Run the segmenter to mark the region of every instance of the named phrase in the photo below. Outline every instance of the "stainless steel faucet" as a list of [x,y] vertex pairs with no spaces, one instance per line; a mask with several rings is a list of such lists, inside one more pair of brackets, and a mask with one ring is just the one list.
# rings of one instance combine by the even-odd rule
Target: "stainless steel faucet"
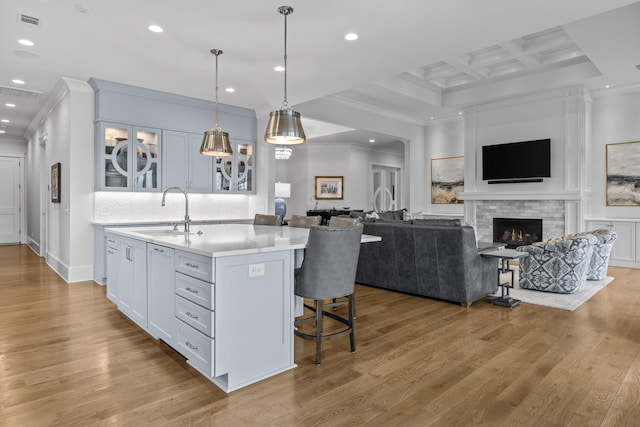
[[161,206],[165,206],[165,198],[167,193],[172,190],[182,192],[185,197],[185,213],[184,222],[185,232],[189,232],[191,220],[189,216],[189,206],[188,195],[186,191],[180,187],[173,186],[166,189],[163,193],[161,204]]

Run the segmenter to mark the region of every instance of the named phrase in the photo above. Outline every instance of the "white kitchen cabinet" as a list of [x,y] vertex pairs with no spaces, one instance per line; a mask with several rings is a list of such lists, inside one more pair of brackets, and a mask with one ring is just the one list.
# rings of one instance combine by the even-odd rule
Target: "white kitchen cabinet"
[[106,284],[107,288],[106,293],[107,298],[116,304],[118,304],[118,291],[120,276],[120,263],[119,240],[112,235],[105,236],[106,244]]
[[174,274],[174,249],[158,245],[151,243],[147,243],[147,278],[148,300],[148,330],[150,334],[162,340],[174,348],[177,332],[177,326],[173,309],[175,297],[174,290],[175,285]]
[[633,263],[638,262],[637,255],[637,246],[639,243],[636,230],[637,226],[636,222],[630,221],[606,220],[587,220],[588,230],[605,229],[611,230],[617,232],[617,238],[613,246],[610,258],[610,265],[621,266],[636,267]]
[[175,185],[193,193],[211,193],[213,189],[213,167],[214,159],[209,156],[200,155],[199,149],[204,135],[166,130],[163,130],[162,137],[162,180],[164,189]]
[[161,151],[161,135],[159,129],[140,127],[131,125],[106,122],[97,122],[96,127],[96,189],[108,191],[160,191],[161,165],[159,156]]
[[120,268],[118,286],[118,308],[126,315],[144,329],[147,330],[148,323],[147,310],[148,303],[147,298],[147,250],[145,242],[121,236],[116,238],[119,242]]

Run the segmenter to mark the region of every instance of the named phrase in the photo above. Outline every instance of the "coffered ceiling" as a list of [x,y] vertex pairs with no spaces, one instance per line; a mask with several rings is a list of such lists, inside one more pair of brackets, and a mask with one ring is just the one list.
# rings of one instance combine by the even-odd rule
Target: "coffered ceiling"
[[[499,0],[408,0],[394,3],[378,0],[328,0],[320,2],[290,1],[295,12],[288,17],[288,99],[303,115],[311,142],[345,141],[396,147],[401,138],[385,131],[385,120],[417,126],[457,117],[464,108],[492,100],[573,85],[585,85],[594,91],[640,84],[640,3],[620,0],[577,0],[522,2]],[[3,0],[0,7],[0,115],[3,137],[23,138],[60,76],[84,80],[95,77],[209,100],[213,99],[214,60],[210,48],[222,49],[225,53],[219,58],[220,102],[256,109],[259,118],[281,105],[283,97],[283,75],[272,68],[282,64],[284,20],[276,11],[281,2],[272,0],[167,1],[149,0]],[[164,32],[156,35],[146,29],[151,23],[163,26]],[[36,43],[30,48],[17,43],[23,37]],[[345,33],[359,33],[357,41],[345,41]],[[38,22],[24,22],[24,16],[37,18]],[[16,77],[25,81],[23,86],[12,82]],[[235,93],[223,92],[225,87],[234,87]],[[370,120],[349,120],[369,115]]]

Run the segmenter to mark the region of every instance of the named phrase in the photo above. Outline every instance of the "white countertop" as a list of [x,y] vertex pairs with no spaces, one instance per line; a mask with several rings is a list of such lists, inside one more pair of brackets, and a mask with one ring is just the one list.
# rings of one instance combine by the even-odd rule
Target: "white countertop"
[[[211,257],[231,256],[305,248],[310,229],[285,226],[262,226],[250,224],[228,224],[196,225],[192,224],[190,234],[185,234],[181,226],[176,234],[171,231],[171,227],[153,227],[137,228],[133,227],[121,228],[107,228],[106,231],[115,234]],[[382,237],[369,235],[362,235],[362,243],[380,241]]]
[[[170,220],[125,220],[103,221],[93,221],[92,224],[96,226],[107,227],[136,226],[151,225],[164,226],[175,223],[181,224],[183,222],[183,218]],[[253,217],[249,218],[226,218],[204,219],[192,219],[192,224],[221,223],[240,223],[253,222]]]

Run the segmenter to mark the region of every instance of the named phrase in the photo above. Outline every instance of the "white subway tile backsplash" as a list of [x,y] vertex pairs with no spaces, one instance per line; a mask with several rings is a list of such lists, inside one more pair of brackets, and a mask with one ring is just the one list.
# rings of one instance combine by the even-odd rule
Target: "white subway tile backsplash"
[[[171,192],[167,194],[165,207],[161,207],[162,193],[98,192],[94,192],[95,222],[121,221],[171,221],[180,220],[184,217],[185,199],[183,193]],[[192,220],[226,219],[231,218],[249,218],[247,195],[218,195],[189,193],[189,212]]]

